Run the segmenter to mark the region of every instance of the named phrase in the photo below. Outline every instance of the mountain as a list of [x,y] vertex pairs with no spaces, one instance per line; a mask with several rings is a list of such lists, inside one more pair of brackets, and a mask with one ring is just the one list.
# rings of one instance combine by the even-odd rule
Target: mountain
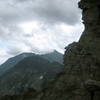
[[[0,76],[6,72],[8,70],[13,67],[19,62],[25,58],[37,55],[33,53],[23,53],[21,54],[20,54],[7,60],[7,61],[0,66]],[[46,59],[51,62],[55,62],[54,61],[58,62],[62,64],[63,60],[63,54],[60,53],[56,51],[46,54],[42,55],[38,55]]]
[[30,56],[34,56],[34,54],[32,53],[25,53],[18,55],[9,59],[4,63],[0,66],[0,76],[9,69],[16,65],[16,64],[25,58]]
[[78,43],[74,43],[65,48],[67,49],[66,50],[64,56],[64,67],[65,65],[64,72],[65,72],[62,76],[62,74],[58,77],[52,82],[50,83],[49,87],[45,89],[39,93],[34,94],[34,90],[31,90],[31,89],[28,91],[23,95],[18,95],[8,96],[2,99],[3,100],[100,100],[100,0],[81,0],[81,1],[79,4],[79,5],[82,10],[83,17],[82,17],[84,25],[85,25],[85,30]]
[[60,53],[55,50],[55,51],[47,54],[41,55],[43,57],[51,62],[55,62],[54,61],[61,63],[59,64],[63,64],[63,54]]
[[[12,66],[10,66],[10,68],[6,70],[6,72],[1,75],[0,80],[0,95],[13,95],[22,93],[26,91],[31,88],[33,88],[37,90],[41,90],[42,88],[46,88],[48,84],[49,81],[54,79],[58,73],[62,72],[63,70],[63,65],[57,62],[51,62],[46,59],[45,60],[42,56],[29,53],[30,54],[24,53],[10,59],[9,61],[14,61],[14,59],[18,61],[17,62],[16,64],[12,62],[10,62],[14,65]],[[18,60],[19,57],[21,61]]]

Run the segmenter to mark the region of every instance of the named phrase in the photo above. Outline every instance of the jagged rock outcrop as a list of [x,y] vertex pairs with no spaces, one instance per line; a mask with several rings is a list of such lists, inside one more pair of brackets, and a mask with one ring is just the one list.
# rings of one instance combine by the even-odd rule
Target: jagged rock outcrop
[[52,86],[47,90],[45,92],[43,96],[42,95],[42,100],[51,100],[49,99],[56,100],[100,100],[100,0],[96,1],[97,0],[83,0],[79,3],[79,7],[83,10],[83,22],[85,26],[85,30],[79,42],[78,43],[74,43],[66,47],[65,55],[64,56],[65,74],[63,75],[59,78],[58,79],[53,86]]
[[[65,55],[64,56],[64,60],[65,70],[63,74],[57,77],[57,78],[55,81],[51,82],[49,87],[38,94],[38,96],[33,100],[100,100],[100,0],[83,0],[79,3],[79,7],[82,9],[83,9],[83,22],[85,26],[85,30],[79,42],[78,43],[74,43],[66,47]],[[32,100],[32,98],[30,99],[25,99],[27,100]],[[23,100],[25,100],[24,99],[20,99]],[[14,100],[16,99],[11,99]]]

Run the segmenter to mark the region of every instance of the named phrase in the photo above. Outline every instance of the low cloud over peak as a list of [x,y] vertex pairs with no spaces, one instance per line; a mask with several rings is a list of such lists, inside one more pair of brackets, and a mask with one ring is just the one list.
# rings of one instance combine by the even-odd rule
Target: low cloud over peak
[[[70,43],[74,41],[78,41],[84,28],[81,22],[81,11],[78,7],[78,4],[77,4],[79,0],[1,0],[0,3],[0,52],[1,50],[5,53],[0,54],[0,58],[2,56],[0,59],[0,61],[4,61],[1,59],[5,59],[11,56],[13,56],[19,53],[24,52],[28,52],[43,53],[48,51],[57,50],[61,52],[64,52],[64,47],[68,45]],[[4,58],[3,56],[4,54]]]

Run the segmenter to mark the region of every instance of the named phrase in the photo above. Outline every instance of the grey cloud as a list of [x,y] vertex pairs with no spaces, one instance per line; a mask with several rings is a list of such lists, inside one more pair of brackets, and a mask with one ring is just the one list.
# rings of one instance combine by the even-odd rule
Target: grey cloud
[[21,48],[11,48],[6,52],[11,55],[16,55],[21,53],[23,51],[19,49]]
[[15,39],[19,36],[20,37],[21,36],[23,32],[21,30],[16,24],[12,25],[11,23],[11,26],[8,22],[7,24],[2,24],[1,22],[0,27],[0,39],[3,40],[11,40]]
[[32,10],[31,12],[28,8],[30,5],[31,7],[30,2],[23,4],[25,3],[16,3],[15,0],[3,0],[5,1],[0,1],[0,22],[2,23],[13,24],[25,21],[30,20],[34,19],[33,18],[33,17]]
[[37,4],[36,5],[32,7],[32,9],[39,17],[40,15],[40,19],[43,20],[45,20],[47,22],[60,23],[64,23],[72,25],[78,23],[80,20],[81,12],[78,8],[77,3],[78,0],[77,1],[75,0],[37,0]]
[[[21,53],[21,52],[25,52],[25,47],[26,49],[26,51],[39,52],[37,53],[43,52],[43,53],[48,51],[51,50],[51,51],[55,49],[58,50],[63,51],[64,46],[68,45],[70,43],[75,40],[80,33],[78,32],[76,36],[77,37],[70,36],[69,38],[67,35],[63,35],[61,30],[60,32],[59,30],[59,26],[58,29],[55,29],[55,26],[63,23],[75,27],[75,24],[79,24],[81,19],[81,12],[78,8],[77,4],[78,0],[0,0],[0,40],[6,40],[6,42],[11,40],[12,41],[16,41],[16,44],[14,44],[11,46],[7,46],[7,54],[11,55],[15,55]],[[38,24],[42,24],[42,25],[37,26],[39,27],[38,31],[34,31],[33,29],[33,34],[41,36],[45,34],[46,34],[46,38],[39,40],[40,41],[35,40],[32,34],[25,34],[18,26],[18,24],[26,22],[28,22],[29,21],[36,21],[40,23]],[[30,39],[33,38],[33,41],[30,42]],[[52,37],[50,38],[49,39],[49,34]],[[65,32],[64,34],[69,34]],[[36,34],[34,33],[37,32]],[[43,27],[41,26],[43,25]],[[42,41],[43,43],[41,43]],[[44,39],[44,42],[43,41]],[[39,47],[40,46],[42,47]]]
[[49,25],[61,23],[65,23],[71,25],[73,25],[79,23],[81,14],[80,15],[80,11],[77,7],[77,4],[78,0],[1,0],[0,3],[0,38],[7,39],[12,36],[16,37],[16,33],[17,31],[17,35],[20,30],[19,28],[18,30],[17,24],[28,21],[36,20],[46,24],[47,25]]
[[80,11],[77,7],[77,1],[79,0],[8,0],[4,0],[4,3],[3,1],[1,2],[0,0],[2,7],[1,5],[0,13],[0,17],[2,20],[10,23],[13,22],[15,23],[19,21],[23,21],[35,19],[36,20],[45,21],[47,23],[66,23],[72,25],[77,23],[78,21],[79,23],[80,17]]

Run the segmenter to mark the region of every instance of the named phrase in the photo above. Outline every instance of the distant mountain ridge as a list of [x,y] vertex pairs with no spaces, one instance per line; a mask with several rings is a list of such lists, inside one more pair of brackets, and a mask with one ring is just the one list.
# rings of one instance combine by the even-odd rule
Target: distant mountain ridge
[[[5,74],[4,72],[3,74],[0,78],[0,95],[12,95],[22,93],[26,91],[30,88],[35,88],[33,89],[39,90],[46,87],[48,83],[48,81],[49,81],[55,78],[57,74],[63,71],[63,65],[57,62],[58,61],[51,62],[48,60],[44,58],[40,55],[33,54],[29,53],[29,54],[24,53],[10,59],[15,59],[16,57],[16,59],[20,58],[21,59],[20,57],[23,57],[22,60],[20,61],[16,64],[14,63],[15,65],[6,70]],[[11,60],[13,61],[15,60]],[[29,56],[26,56],[27,55]]]
[[4,63],[0,66],[0,75],[1,75],[6,71],[13,67],[14,66],[19,62],[25,58],[30,56],[34,56],[34,54],[32,53],[24,53],[19,55],[18,55],[14,57],[10,58]]
[[[25,58],[37,55],[39,54],[29,53],[23,53],[21,54],[20,54],[14,57],[10,58],[4,63],[1,65],[0,66],[0,76],[8,70],[14,66],[19,62]],[[63,60],[63,54],[60,53],[56,51],[53,52],[51,52],[46,54],[38,55],[46,59],[51,62],[57,62],[61,64],[62,64]]]
[[50,62],[54,62],[55,61],[61,64],[63,64],[63,54],[62,54],[55,50],[54,52],[49,53],[42,55],[41,56],[46,59],[50,61]]

